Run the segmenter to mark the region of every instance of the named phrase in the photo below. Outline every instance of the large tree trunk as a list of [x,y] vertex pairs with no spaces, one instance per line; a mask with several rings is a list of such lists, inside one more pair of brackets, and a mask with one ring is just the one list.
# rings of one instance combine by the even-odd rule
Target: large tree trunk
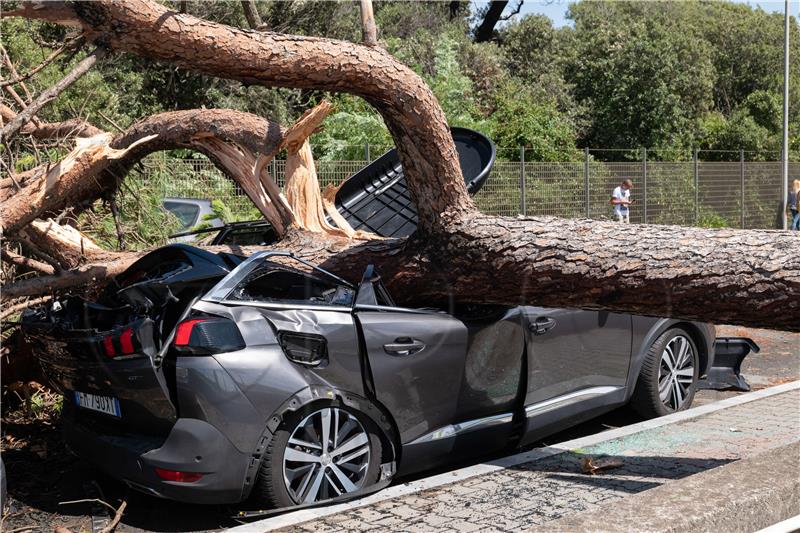
[[362,96],[380,111],[397,145],[411,192],[419,210],[420,230],[411,239],[359,242],[319,234],[291,232],[279,246],[296,252],[354,280],[367,262],[373,262],[385,273],[395,294],[405,303],[462,301],[466,302],[580,307],[800,330],[800,255],[796,254],[797,238],[786,232],[715,230],[642,225],[627,226],[595,221],[548,218],[502,218],[478,214],[466,193],[455,150],[441,108],[420,78],[382,50],[331,40],[243,31],[172,12],[163,6],[145,0],[121,1],[54,3],[38,10],[25,3],[17,15],[80,25],[90,40],[100,38],[115,50],[127,51],[209,74],[256,84],[343,91]]

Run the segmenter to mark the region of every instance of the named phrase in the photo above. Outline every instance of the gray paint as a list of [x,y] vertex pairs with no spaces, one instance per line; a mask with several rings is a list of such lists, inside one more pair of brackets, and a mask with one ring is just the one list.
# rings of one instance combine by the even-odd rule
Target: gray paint
[[[138,436],[130,447],[111,446],[102,429],[80,436],[82,453],[124,478],[130,485],[162,496],[189,501],[237,501],[249,494],[261,454],[288,411],[296,411],[315,402],[337,400],[367,414],[383,432],[385,448],[399,461],[398,470],[407,472],[447,462],[460,452],[485,452],[508,445],[514,417],[525,423],[519,443],[523,445],[625,403],[632,392],[647,348],[676,321],[599,312],[522,307],[496,311],[485,317],[454,317],[445,313],[373,305],[350,307],[324,305],[226,300],[229,293],[260,261],[275,254],[256,254],[225,277],[193,307],[194,311],[228,318],[236,323],[247,346],[241,350],[209,356],[178,356],[175,360],[174,392],[177,414],[164,387],[163,371],[152,364],[152,345],[141,356],[107,362],[96,354],[79,350],[57,335],[39,335],[46,355],[41,358],[52,379],[63,388],[93,391],[122,398],[126,428],[159,436],[160,443]],[[329,360],[317,368],[290,362],[277,341],[277,333],[286,331],[322,335],[327,341]],[[142,463],[192,471],[187,462],[198,457],[210,477],[192,487],[175,488],[154,477],[153,470],[136,466]],[[713,328],[693,323],[684,325],[695,336],[709,366],[713,360]]]
[[[356,314],[362,328],[377,398],[392,414],[401,436],[401,442],[409,442],[434,429],[456,421],[456,411],[466,355],[467,330],[462,322],[446,314],[434,313],[423,315],[397,312],[363,311]],[[421,352],[406,356],[389,355],[383,346],[404,338],[414,339],[426,344]]]

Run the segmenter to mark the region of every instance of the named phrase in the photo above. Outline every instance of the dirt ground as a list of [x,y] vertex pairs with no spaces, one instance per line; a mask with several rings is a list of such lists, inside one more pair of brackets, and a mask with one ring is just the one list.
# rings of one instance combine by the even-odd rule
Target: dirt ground
[[[128,504],[117,531],[127,532],[150,531],[185,531],[216,530],[238,524],[232,516],[238,509],[221,506],[200,506],[165,501],[133,491],[93,470],[87,463],[71,455],[64,447],[60,434],[57,411],[46,409],[33,418],[21,407],[11,411],[13,397],[4,400],[2,424],[2,457],[6,467],[10,507],[3,515],[1,530],[10,533],[53,531],[58,525],[74,532],[96,532],[108,524],[113,514],[109,509],[93,502],[67,503],[77,500],[99,498],[116,508],[124,501]],[[800,379],[800,334],[722,326],[718,328],[717,336],[749,336],[761,347],[760,353],[748,356],[743,365],[742,372],[754,390]],[[625,408],[550,437],[537,445],[544,445],[595,433],[637,421],[636,416]],[[696,396],[695,406],[739,394],[734,392],[700,391]],[[465,465],[450,465],[450,469]]]

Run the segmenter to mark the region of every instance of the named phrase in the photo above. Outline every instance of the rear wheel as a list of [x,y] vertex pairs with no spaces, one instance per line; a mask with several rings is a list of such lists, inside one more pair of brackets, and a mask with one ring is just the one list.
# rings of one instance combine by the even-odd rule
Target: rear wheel
[[687,409],[692,405],[699,373],[699,352],[690,334],[681,328],[672,328],[661,334],[650,347],[645,357],[631,401],[631,405],[638,413],[647,418],[652,418]]
[[373,484],[378,481],[381,459],[381,441],[373,425],[364,415],[343,406],[331,405],[317,407],[288,416],[273,438],[265,453],[259,476],[258,488],[263,500],[272,506],[281,507],[318,502],[356,491]]

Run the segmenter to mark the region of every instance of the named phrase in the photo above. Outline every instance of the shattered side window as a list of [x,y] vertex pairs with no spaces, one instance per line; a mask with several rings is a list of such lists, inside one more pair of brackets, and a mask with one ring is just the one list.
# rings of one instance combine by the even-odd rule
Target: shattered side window
[[265,302],[291,304],[349,306],[353,303],[354,291],[347,287],[337,284],[331,280],[318,277],[308,273],[271,262],[266,262],[248,274],[234,289],[228,296],[228,300]]

